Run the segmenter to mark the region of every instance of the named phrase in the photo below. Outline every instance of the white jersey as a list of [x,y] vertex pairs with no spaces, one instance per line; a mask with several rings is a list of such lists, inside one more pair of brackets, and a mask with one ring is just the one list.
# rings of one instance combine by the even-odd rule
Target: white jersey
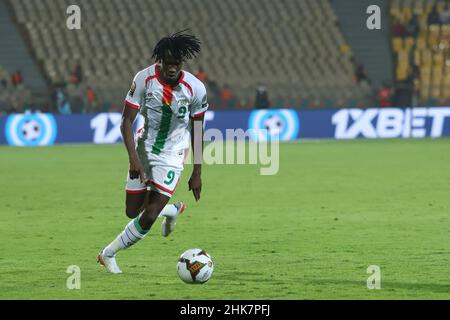
[[190,73],[182,70],[180,78],[176,85],[171,86],[162,82],[159,73],[160,66],[155,64],[138,72],[134,78],[132,86],[125,99],[125,105],[140,110],[140,114],[144,117],[144,126],[139,139],[138,144],[144,144],[146,151],[155,155],[176,153],[189,147],[190,139],[190,119],[200,116],[205,113],[208,108],[206,90],[203,83]]

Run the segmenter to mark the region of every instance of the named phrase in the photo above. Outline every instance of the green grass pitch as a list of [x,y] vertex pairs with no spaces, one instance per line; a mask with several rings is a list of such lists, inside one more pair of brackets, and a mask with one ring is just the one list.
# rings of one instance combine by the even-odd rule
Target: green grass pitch
[[[173,199],[187,201],[188,209],[180,218],[173,234],[167,238],[160,237],[160,219],[144,240],[118,255],[118,262],[124,272],[121,276],[108,274],[95,261],[96,253],[120,232],[128,221],[124,213],[124,181],[128,165],[125,148],[120,145],[95,146],[91,145],[58,146],[41,148],[0,148],[0,299],[433,299],[450,299],[450,139],[428,140],[377,140],[302,142],[282,144],[280,148],[280,172],[273,176],[260,176],[258,166],[242,165],[217,165],[203,167],[203,190],[201,202],[196,203],[186,187],[191,168],[187,167]],[[214,257],[215,271],[210,281],[203,285],[186,285],[176,275],[176,260],[185,249],[201,247]],[[81,267],[81,290],[66,289],[67,269],[71,264]],[[368,265],[378,265],[381,269],[381,290],[367,289]]]

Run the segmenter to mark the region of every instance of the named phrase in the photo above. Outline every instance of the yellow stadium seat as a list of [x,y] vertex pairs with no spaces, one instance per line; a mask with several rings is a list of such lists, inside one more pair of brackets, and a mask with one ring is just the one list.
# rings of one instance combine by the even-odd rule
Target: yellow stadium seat
[[444,54],[441,52],[437,52],[439,53],[435,53],[433,57],[434,66],[442,68],[444,64]]
[[440,25],[434,24],[429,26],[429,30],[430,34],[433,34],[438,35],[440,32]]
[[417,48],[423,50],[421,49],[426,49],[427,47],[426,39],[425,36],[419,36],[416,41],[416,44]]
[[423,50],[422,53],[422,61],[424,66],[429,67],[432,65],[432,54],[430,50]]
[[401,37],[394,37],[392,41],[393,51],[397,53],[398,52],[403,48],[403,42]]
[[430,68],[421,68],[420,73],[420,78],[422,83],[430,83],[431,73],[431,72]]
[[414,63],[418,66],[422,65],[421,64],[421,54],[420,50],[417,50],[417,48],[414,52]]
[[407,37],[406,39],[405,37],[404,44],[404,48],[409,51],[411,49],[415,42],[415,39],[412,37]]
[[441,30],[442,36],[446,37],[450,36],[450,25],[446,24],[447,25],[442,25]]
[[441,94],[441,88],[438,86],[434,87],[431,87],[431,97],[436,98],[434,99],[439,99]]

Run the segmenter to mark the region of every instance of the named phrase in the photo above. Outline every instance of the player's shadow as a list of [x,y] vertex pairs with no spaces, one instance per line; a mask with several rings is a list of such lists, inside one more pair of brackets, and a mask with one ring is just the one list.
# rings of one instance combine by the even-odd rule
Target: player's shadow
[[[398,290],[419,291],[424,291],[438,293],[448,293],[450,296],[450,284],[448,283],[438,284],[440,283],[412,283],[389,281],[385,281],[381,280],[381,289],[384,290],[394,291]],[[344,280],[325,279],[321,280],[313,280],[308,283],[322,285],[332,284],[337,285],[357,287],[362,287],[366,288],[368,284],[364,281]]]

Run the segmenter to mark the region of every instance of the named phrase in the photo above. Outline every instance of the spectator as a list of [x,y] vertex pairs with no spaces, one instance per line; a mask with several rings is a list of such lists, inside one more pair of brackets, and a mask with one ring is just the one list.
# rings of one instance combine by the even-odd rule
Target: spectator
[[19,108],[22,112],[24,111],[28,111],[33,112],[36,107],[36,106],[32,105],[31,101],[31,92],[25,88],[24,84],[22,83],[17,86],[15,90],[16,98],[19,102]]
[[406,29],[407,35],[416,38],[419,32],[419,22],[418,18],[416,14],[414,14],[409,23]]
[[437,6],[435,5],[434,5],[432,10],[428,17],[427,23],[429,24],[427,25],[441,24],[440,16],[437,10]]
[[421,105],[420,96],[420,92],[418,87],[413,90],[413,92],[411,102],[412,102],[411,105],[413,108],[419,107]]
[[77,84],[77,85],[70,83],[69,83],[66,88],[67,98],[70,104],[71,108],[71,112],[76,114],[85,112],[86,100],[85,88],[84,90],[81,85]]
[[74,68],[71,75],[70,82],[74,84],[78,84],[82,82],[82,70],[80,65],[78,63]]
[[443,10],[440,14],[440,22],[443,24],[449,24],[450,22],[450,12],[447,8],[446,10]]
[[255,108],[260,109],[270,108],[270,102],[268,97],[268,93],[267,89],[264,85],[260,84],[259,84],[256,90],[255,104]]
[[[411,78],[410,82],[414,83],[414,82],[419,80],[420,78],[420,67],[415,63],[413,63],[412,66]],[[412,59],[411,61],[413,61]]]
[[93,89],[89,86],[88,85],[86,92],[87,103],[88,107],[88,111],[95,111],[97,108],[97,100],[96,95]]
[[67,99],[62,89],[63,88],[57,88],[56,91],[56,100],[57,108],[60,113],[65,115],[73,113],[71,111],[71,109],[70,104]]
[[396,20],[394,23],[393,29],[393,33],[395,37],[401,37],[403,38],[406,34],[406,29],[404,25],[402,24],[400,20],[396,19]]
[[227,84],[226,83],[221,93],[221,106],[224,107],[228,108],[230,107],[230,103],[232,99],[232,94],[231,90]]
[[361,64],[357,64],[354,75],[354,78],[355,82],[359,84],[360,83],[364,81],[368,82],[368,77],[363,65]]
[[1,66],[0,67],[0,84],[2,88],[2,89],[6,89],[8,85],[9,77],[8,71]]
[[393,90],[389,85],[385,84],[383,84],[383,85],[379,90],[377,95],[378,97],[379,106],[382,107],[390,107],[392,106]]
[[16,70],[11,76],[11,81],[14,86],[17,86],[23,83],[23,78],[21,72],[21,70]]
[[195,75],[198,79],[204,83],[208,82],[207,81],[207,75],[206,73],[200,65],[199,69]]
[[8,109],[8,95],[7,90],[4,89],[6,88],[1,88],[0,91],[0,115],[5,114],[7,113]]

